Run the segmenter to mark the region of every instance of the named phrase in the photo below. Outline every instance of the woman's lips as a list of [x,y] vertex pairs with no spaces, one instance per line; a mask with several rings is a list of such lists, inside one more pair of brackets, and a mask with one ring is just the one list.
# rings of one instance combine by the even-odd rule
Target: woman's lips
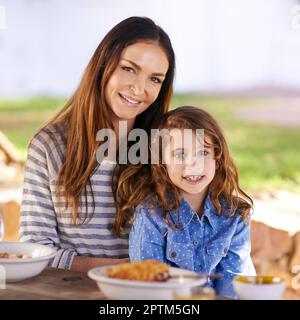
[[131,105],[137,105],[141,104],[142,101],[138,100],[126,95],[119,93],[120,98],[124,101]]

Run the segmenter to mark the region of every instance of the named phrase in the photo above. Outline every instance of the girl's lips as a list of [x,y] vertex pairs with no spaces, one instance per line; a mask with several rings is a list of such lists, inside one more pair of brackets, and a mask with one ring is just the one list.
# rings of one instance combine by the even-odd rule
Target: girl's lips
[[190,184],[194,185],[199,183],[203,180],[204,176],[205,175],[196,175],[192,176],[186,176],[182,178],[184,179]]
[[137,100],[126,95],[119,93],[120,98],[124,101],[131,105],[138,105],[142,102],[139,100]]

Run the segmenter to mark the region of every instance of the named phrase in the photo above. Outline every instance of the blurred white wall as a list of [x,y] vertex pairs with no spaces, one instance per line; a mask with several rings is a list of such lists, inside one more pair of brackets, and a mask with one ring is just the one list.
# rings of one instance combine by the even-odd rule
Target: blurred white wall
[[5,11],[5,25],[0,20],[0,97],[10,97],[40,95],[67,96],[74,91],[93,52],[105,34],[117,23],[126,17],[134,15],[147,16],[153,19],[167,31],[173,43],[177,59],[177,69],[175,87],[176,91],[227,91],[242,90],[255,87],[282,87],[300,90],[300,16],[299,1],[291,0],[122,0],[0,0],[0,16]]

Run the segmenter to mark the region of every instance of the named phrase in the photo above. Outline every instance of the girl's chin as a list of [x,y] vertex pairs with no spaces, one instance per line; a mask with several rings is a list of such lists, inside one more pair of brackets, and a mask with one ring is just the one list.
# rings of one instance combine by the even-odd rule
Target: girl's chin
[[184,187],[186,188],[180,188],[184,193],[192,195],[197,195],[201,193],[205,190],[207,189],[205,188],[188,188]]

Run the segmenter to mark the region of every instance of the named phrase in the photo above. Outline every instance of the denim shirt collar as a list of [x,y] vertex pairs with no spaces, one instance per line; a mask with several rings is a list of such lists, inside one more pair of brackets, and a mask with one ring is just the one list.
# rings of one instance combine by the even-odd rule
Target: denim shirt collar
[[183,196],[179,209],[170,212],[168,218],[171,223],[175,224],[176,227],[181,228],[186,228],[195,216],[196,216],[199,221],[204,219],[205,216],[209,222],[214,231],[217,226],[217,222],[218,216],[214,205],[211,200],[209,194],[205,197],[204,203],[202,217],[200,218],[196,211],[193,210],[185,198]]

